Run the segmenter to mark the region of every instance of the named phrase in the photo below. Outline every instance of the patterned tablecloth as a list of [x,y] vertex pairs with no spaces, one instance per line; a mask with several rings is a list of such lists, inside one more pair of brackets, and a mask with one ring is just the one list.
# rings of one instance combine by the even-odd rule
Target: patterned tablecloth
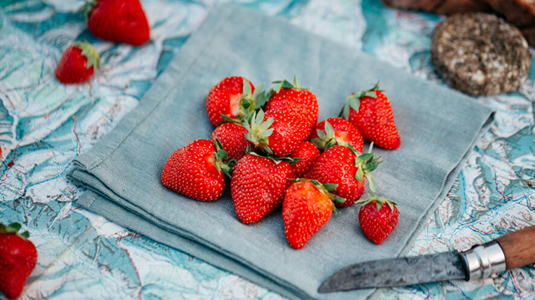
[[[151,42],[139,48],[99,41],[88,32],[81,16],[75,13],[83,2],[58,0],[1,0],[0,5],[0,144],[3,153],[0,165],[0,221],[5,222],[21,222],[30,232],[39,254],[38,262],[21,299],[137,299],[277,299],[281,296],[195,258],[127,230],[72,204],[83,191],[66,180],[65,175],[75,157],[87,151],[114,127],[121,118],[132,109],[214,5],[221,1],[207,0],[149,0],[142,1],[152,27]],[[411,255],[465,249],[535,223],[535,133],[534,128],[535,74],[533,66],[529,80],[516,93],[474,99],[497,110],[495,121],[491,128],[477,144],[453,187],[410,251]],[[430,61],[431,34],[440,17],[430,14],[398,11],[387,8],[378,0],[237,0],[236,3],[288,19],[291,23],[373,55],[424,79],[443,84],[433,71]],[[535,268],[531,265],[476,282],[449,282],[379,290],[376,296],[383,299],[455,299],[512,298],[535,299]],[[75,39],[87,39],[101,52],[103,69],[87,85],[63,86],[55,80],[53,72],[63,50]]]

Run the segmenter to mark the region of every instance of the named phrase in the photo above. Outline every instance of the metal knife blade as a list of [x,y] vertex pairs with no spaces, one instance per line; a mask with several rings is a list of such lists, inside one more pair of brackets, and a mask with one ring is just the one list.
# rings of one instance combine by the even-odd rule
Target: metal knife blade
[[467,279],[468,275],[466,270],[460,253],[453,251],[444,253],[428,255],[381,260],[372,261],[360,263],[344,268],[335,273],[324,282],[320,287],[318,293],[324,293],[369,288],[393,286],[400,286],[441,281],[456,279]]

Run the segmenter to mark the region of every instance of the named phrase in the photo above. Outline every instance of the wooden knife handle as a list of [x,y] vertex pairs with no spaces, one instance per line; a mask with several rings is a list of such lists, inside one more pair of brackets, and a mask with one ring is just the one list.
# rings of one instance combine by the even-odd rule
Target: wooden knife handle
[[496,239],[504,252],[506,260],[506,266],[507,270],[516,268],[535,263],[535,225],[527,228],[507,234]]

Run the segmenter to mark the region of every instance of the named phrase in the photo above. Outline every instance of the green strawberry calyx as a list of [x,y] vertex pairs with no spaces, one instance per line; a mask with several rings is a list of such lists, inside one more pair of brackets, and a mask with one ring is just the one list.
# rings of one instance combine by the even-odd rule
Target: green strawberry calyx
[[242,93],[240,97],[240,100],[238,116],[237,118],[232,118],[224,114],[220,114],[221,118],[227,122],[242,124],[246,120],[250,122],[252,118],[254,113],[258,110],[264,107],[268,99],[267,93],[263,90],[265,84],[260,84],[255,88],[254,92],[251,92],[251,86],[249,81],[245,77],[243,81]]
[[82,55],[86,57],[87,61],[86,68],[88,69],[94,66],[95,71],[100,65],[100,56],[98,52],[91,44],[86,41],[78,41],[73,45],[81,50],[82,50]]
[[274,128],[268,128],[274,123],[274,119],[275,118],[271,117],[264,121],[264,113],[262,109],[260,109],[252,115],[251,120],[245,119],[243,126],[249,131],[244,135],[248,140],[252,142],[255,148],[262,150],[269,155],[273,155],[273,152],[269,146],[269,142],[268,138],[273,134]]
[[375,157],[375,153],[372,153],[373,145],[373,141],[369,147],[368,153],[362,154],[350,145],[348,146],[353,152],[356,155],[355,160],[355,166],[358,168],[355,174],[355,178],[360,182],[362,182],[364,177],[368,180],[368,184],[371,191],[374,192],[376,191],[376,184],[375,180],[370,173],[373,172],[382,161],[379,161],[380,157]]
[[329,197],[333,203],[332,208],[333,213],[337,213],[338,211],[336,207],[335,203],[343,203],[347,200],[346,199],[336,195],[332,193],[331,192],[337,188],[338,184],[334,184],[330,183],[323,184],[317,180],[299,178],[295,179],[289,179],[290,181],[297,182],[310,182],[320,191]]
[[335,132],[331,124],[327,121],[325,121],[325,126],[324,130],[317,129],[316,131],[318,136],[318,138],[311,139],[311,142],[315,145],[321,150],[325,150],[331,147],[336,145],[349,146],[349,144],[341,139],[336,139]]
[[382,205],[387,204],[390,208],[393,213],[394,211],[394,207],[397,206],[396,203],[390,200],[383,198],[377,197],[372,193],[368,192],[368,198],[359,200],[355,203],[364,205],[365,206],[375,201],[377,207],[377,211],[380,211]]
[[266,156],[258,154],[259,153],[253,152],[252,152],[249,146],[248,147],[246,150],[246,154],[250,154],[258,157],[262,157],[267,158],[271,160],[277,164],[279,164],[284,161],[289,163],[291,165],[295,164],[297,161],[301,160],[301,158],[283,157],[271,155],[266,155]]
[[346,99],[345,103],[340,113],[339,112],[339,117],[349,120],[350,110],[351,108],[358,112],[360,105],[360,100],[362,97],[366,97],[377,98],[377,94],[373,91],[381,91],[379,88],[379,81],[370,89],[361,91],[357,93],[354,93],[347,98]]
[[6,234],[4,233],[11,234],[16,234],[25,240],[29,238],[29,232],[27,231],[25,231],[21,233],[19,233],[19,231],[21,228],[22,227],[20,223],[16,223],[16,222],[8,225],[0,224],[0,234]]
[[235,165],[236,165],[236,160],[228,160],[228,156],[227,152],[223,149],[223,147],[218,139],[215,139],[214,146],[216,150],[213,155],[215,162],[216,167],[219,172],[223,172],[224,174],[230,178]]
[[86,22],[89,18],[89,16],[94,7],[97,5],[97,1],[95,0],[87,0],[84,5],[79,9],[77,13],[82,14],[85,18]]
[[[294,75],[293,84],[287,80],[286,79],[277,81],[273,81],[272,83],[278,85],[267,94],[271,96],[273,91],[279,92],[282,88],[287,89],[305,90],[309,90],[311,88],[304,88],[300,86],[297,80],[296,75]],[[270,98],[269,96],[268,99]]]

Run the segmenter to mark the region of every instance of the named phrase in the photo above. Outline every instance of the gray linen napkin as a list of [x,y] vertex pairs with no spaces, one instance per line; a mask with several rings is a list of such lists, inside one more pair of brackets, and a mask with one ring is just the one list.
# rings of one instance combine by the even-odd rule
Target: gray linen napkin
[[[88,152],[76,159],[70,177],[90,189],[76,201],[79,205],[153,239],[179,249],[289,297],[303,299],[353,299],[369,295],[373,289],[323,295],[317,293],[317,288],[331,273],[350,264],[369,260],[395,257],[403,253],[453,183],[463,159],[492,118],[493,112],[461,94],[419,79],[367,55],[304,31],[275,18],[233,5],[223,5],[216,8],[187,42],[140,102],[137,108],[126,116],[119,125]],[[378,80],[391,101],[402,140],[401,147],[394,151],[375,149],[384,160],[375,173],[379,195],[397,201],[400,212],[399,224],[390,237],[380,246],[373,244],[362,233],[357,220],[358,206],[343,209],[301,250],[293,250],[285,240],[281,211],[276,211],[257,224],[246,226],[236,219],[229,191],[218,201],[206,203],[193,200],[164,188],[160,181],[163,165],[174,150],[198,138],[209,138],[214,128],[209,121],[205,109],[205,97],[212,86],[227,75],[244,75],[255,84],[286,78],[290,79],[296,73],[302,86],[311,86],[318,98],[320,110],[319,120],[337,115],[346,97],[353,92],[370,87]]]

